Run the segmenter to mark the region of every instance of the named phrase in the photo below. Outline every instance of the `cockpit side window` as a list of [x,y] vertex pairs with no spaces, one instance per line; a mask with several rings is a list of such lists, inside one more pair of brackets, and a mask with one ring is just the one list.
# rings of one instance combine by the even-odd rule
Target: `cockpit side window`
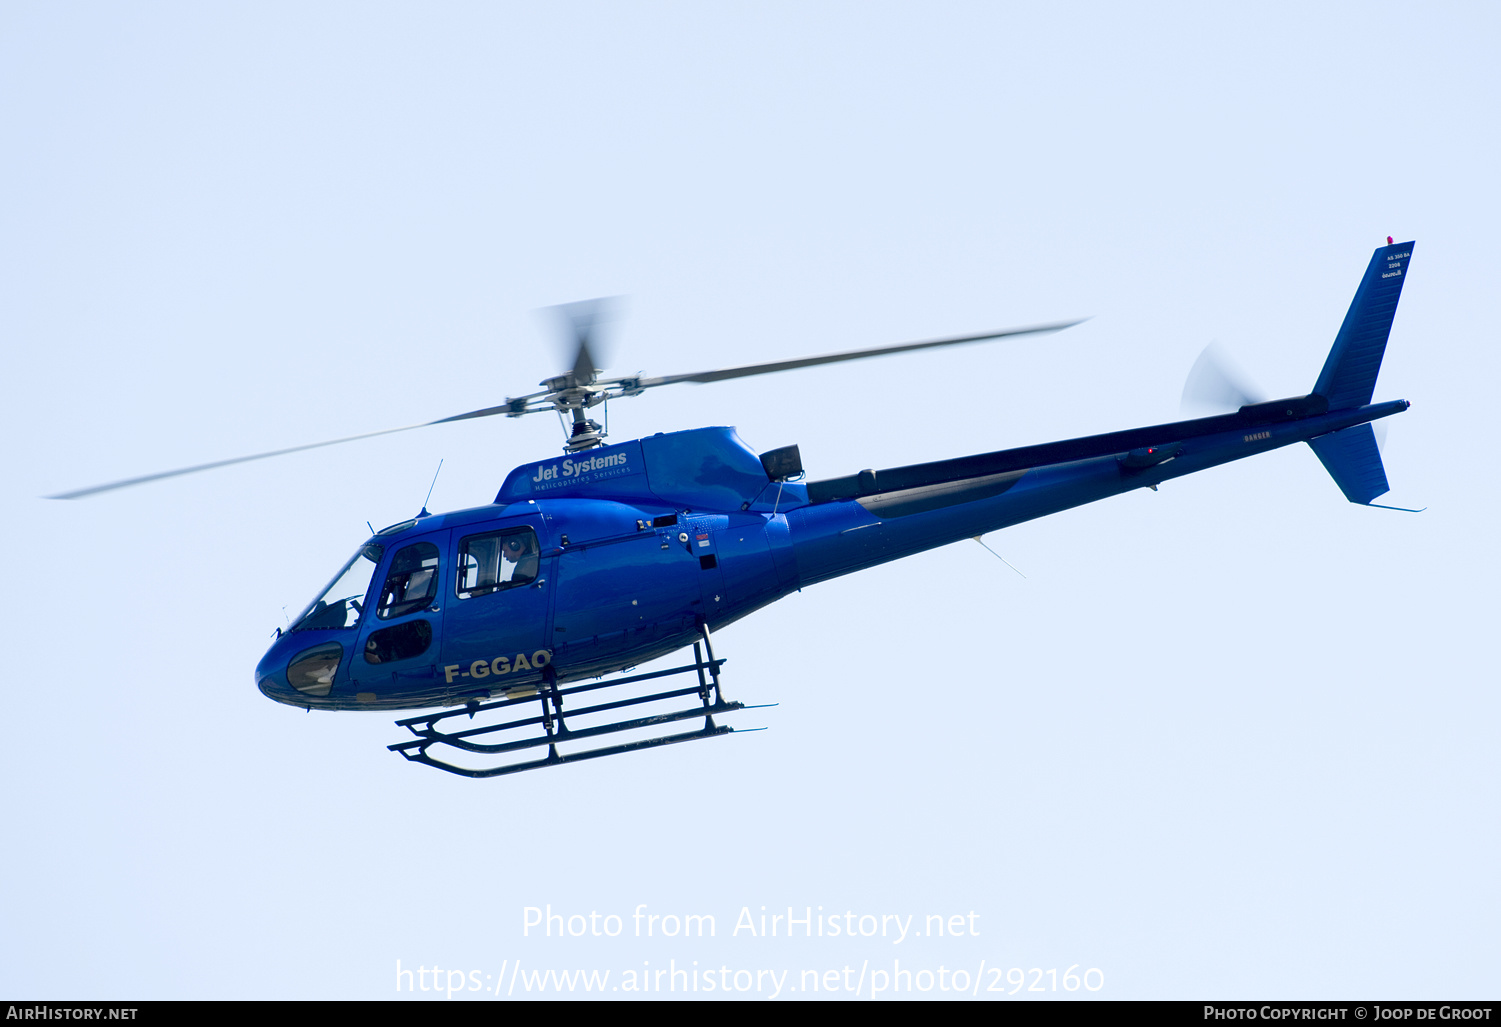
[[437,581],[440,557],[438,548],[431,543],[421,542],[406,547],[398,551],[393,558],[381,591],[377,607],[377,616],[382,619],[396,618],[426,608],[437,593]]
[[533,582],[537,576],[540,552],[535,532],[528,526],[466,537],[458,547],[458,571],[456,577],[456,595],[462,600]]

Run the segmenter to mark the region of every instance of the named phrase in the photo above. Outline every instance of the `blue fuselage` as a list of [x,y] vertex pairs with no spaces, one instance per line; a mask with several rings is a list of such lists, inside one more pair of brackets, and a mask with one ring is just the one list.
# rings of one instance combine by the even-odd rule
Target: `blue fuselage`
[[[518,467],[489,506],[423,517],[374,536],[361,551],[371,566],[364,594],[349,597],[347,614],[317,604],[271,646],[255,672],[260,690],[281,703],[324,709],[409,709],[528,694],[549,674],[564,682],[601,676],[662,656],[695,641],[701,623],[716,630],[802,587],[1096,500],[1348,428],[1406,409],[1403,400],[1329,413],[1303,397],[1233,414],[807,484],[770,482],[760,460],[729,428],[708,428],[646,438]],[[505,543],[517,551],[514,565],[501,562]]]

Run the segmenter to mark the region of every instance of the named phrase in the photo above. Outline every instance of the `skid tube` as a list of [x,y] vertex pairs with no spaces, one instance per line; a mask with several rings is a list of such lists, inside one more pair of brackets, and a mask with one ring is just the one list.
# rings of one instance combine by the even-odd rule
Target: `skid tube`
[[[410,760],[470,778],[487,778],[733,733],[735,729],[714,723],[714,715],[760,707],[725,701],[721,689],[719,669],[727,660],[715,658],[707,627],[700,622],[700,640],[693,643],[694,663],[665,670],[559,689],[552,666],[544,668],[544,680],[536,694],[451,709],[396,722],[418,737],[387,747]],[[687,696],[697,696],[699,704],[675,711],[575,729],[567,726],[564,717],[564,698],[582,693],[694,672],[698,675],[696,685],[569,710],[568,716],[577,717]],[[432,745],[446,745],[472,753],[492,755],[546,746],[548,755],[540,759],[483,769],[462,768],[427,754]],[[703,728],[577,752],[559,754],[557,745],[618,732],[645,729],[703,716]],[[453,732],[442,731],[435,725],[446,719],[505,709],[540,700],[541,715]],[[542,733],[495,743],[471,741],[477,736],[541,726]]]

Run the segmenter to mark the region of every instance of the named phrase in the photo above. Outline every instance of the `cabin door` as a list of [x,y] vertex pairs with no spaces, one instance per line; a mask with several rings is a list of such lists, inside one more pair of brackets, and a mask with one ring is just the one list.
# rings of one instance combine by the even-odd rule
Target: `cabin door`
[[442,598],[442,640],[439,673],[451,699],[501,697],[509,689],[523,685],[535,686],[552,655],[548,638],[551,599],[556,583],[550,580],[555,559],[542,557],[543,532],[540,516],[499,527],[484,525],[452,530],[448,548],[454,580]]

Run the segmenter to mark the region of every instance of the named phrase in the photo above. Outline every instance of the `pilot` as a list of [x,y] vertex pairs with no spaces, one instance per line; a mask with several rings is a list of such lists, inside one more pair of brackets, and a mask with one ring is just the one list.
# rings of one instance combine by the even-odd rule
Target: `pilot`
[[503,563],[501,574],[502,581],[513,583],[521,583],[533,580],[537,573],[539,558],[533,535],[529,531],[516,533],[505,538],[502,549]]

